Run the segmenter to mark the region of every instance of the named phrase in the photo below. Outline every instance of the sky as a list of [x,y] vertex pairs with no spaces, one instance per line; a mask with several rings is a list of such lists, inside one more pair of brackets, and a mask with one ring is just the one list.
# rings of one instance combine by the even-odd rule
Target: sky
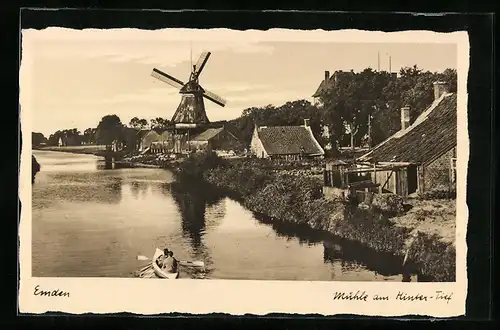
[[[192,30],[181,29],[149,30],[116,29],[110,30],[78,30],[50,28],[42,30],[23,30],[20,88],[29,91],[28,101],[33,131],[42,133],[47,137],[58,129],[76,128],[83,132],[86,128],[95,127],[103,116],[116,113],[125,125],[135,116],[148,119],[159,117],[171,119],[181,99],[178,90],[152,77],[151,70],[157,68],[185,82],[189,77],[191,62],[195,64],[203,50],[212,53],[200,77],[202,87],[226,99],[227,103],[224,108],[205,99],[205,104],[209,121],[229,120],[240,116],[243,110],[253,106],[280,105],[286,102],[301,99],[310,99],[324,76],[324,71],[349,70],[360,71],[368,67],[377,69],[379,52],[381,70],[389,71],[389,55],[393,72],[399,71],[400,67],[417,65],[424,70],[441,71],[447,68],[457,68],[457,45],[452,43],[404,41],[394,42],[387,38],[382,42],[365,41],[357,42],[344,37],[331,39],[317,37],[326,31],[293,31],[285,36],[275,35],[268,31]],[[21,98],[21,108],[26,99],[25,93]]]

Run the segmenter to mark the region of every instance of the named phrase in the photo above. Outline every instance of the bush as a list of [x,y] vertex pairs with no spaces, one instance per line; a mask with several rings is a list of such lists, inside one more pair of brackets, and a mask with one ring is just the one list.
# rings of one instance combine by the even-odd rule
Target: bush
[[418,195],[418,198],[424,200],[448,199],[456,199],[456,189],[433,189],[435,190],[430,190]]
[[395,194],[389,193],[383,193],[381,194],[374,194],[373,197],[372,204],[374,208],[387,215],[392,215],[401,214],[404,210],[404,201],[402,197]]
[[348,221],[338,222],[332,233],[338,236],[352,241],[356,241],[378,252],[387,252],[395,255],[404,251],[404,243],[409,231],[409,229],[402,227],[397,227],[380,225],[373,223],[359,222],[355,223]]
[[245,197],[263,188],[272,179],[272,175],[265,170],[257,167],[255,168],[243,163],[233,163],[220,166],[214,167],[204,173],[203,176],[204,180],[222,189],[230,191],[237,194],[241,197]]
[[221,158],[217,156],[216,152],[204,152],[192,154],[181,163],[179,169],[181,176],[201,178],[204,173],[209,170],[214,168],[226,166],[227,162]]
[[435,235],[430,236],[419,232],[410,249],[409,258],[411,260],[419,266],[419,270],[424,274],[432,275],[435,280],[440,282],[456,280],[455,264],[456,258],[456,253],[455,249],[451,243],[445,243],[439,240],[439,236]]

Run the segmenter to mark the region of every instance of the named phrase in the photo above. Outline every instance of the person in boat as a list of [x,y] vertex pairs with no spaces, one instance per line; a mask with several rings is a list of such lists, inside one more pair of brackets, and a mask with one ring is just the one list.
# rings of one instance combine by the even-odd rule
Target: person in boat
[[178,263],[176,259],[174,258],[173,253],[172,251],[168,251],[165,255],[163,262],[163,266],[162,268],[166,271],[172,273],[176,273],[177,271],[177,265]]
[[165,260],[168,256],[169,252],[168,248],[165,248],[163,251],[163,256],[159,257],[157,261],[157,265],[161,268],[163,268],[164,263],[165,265]]

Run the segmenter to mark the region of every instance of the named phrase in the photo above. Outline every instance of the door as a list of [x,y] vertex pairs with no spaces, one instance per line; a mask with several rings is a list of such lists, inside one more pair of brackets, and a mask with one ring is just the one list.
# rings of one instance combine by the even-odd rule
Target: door
[[398,170],[397,170],[395,174],[396,174],[396,193],[401,196],[403,197],[407,197],[408,195],[408,185],[407,174],[407,170],[406,168],[402,168]]
[[418,166],[412,165],[407,168],[407,174],[408,190],[408,194],[411,194],[416,192],[418,188],[418,182],[417,167]]

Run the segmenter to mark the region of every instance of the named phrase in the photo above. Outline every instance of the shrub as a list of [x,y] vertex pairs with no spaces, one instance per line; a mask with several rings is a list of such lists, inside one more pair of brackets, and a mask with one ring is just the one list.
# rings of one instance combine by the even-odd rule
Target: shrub
[[402,213],[404,210],[404,201],[402,197],[395,194],[389,193],[384,193],[380,194],[373,194],[372,206],[379,211],[384,214],[389,215],[394,215]]
[[446,281],[455,281],[456,274],[455,269],[456,251],[452,244],[442,242],[436,234],[430,236],[419,232],[410,249],[409,258],[418,265],[420,270],[423,274],[430,275],[437,281],[441,282]]
[[456,199],[456,189],[432,189],[434,190],[430,190],[418,195],[418,198],[424,200],[448,199]]
[[198,177],[202,177],[203,173],[209,170],[217,167],[221,167],[227,165],[227,162],[221,158],[217,156],[215,152],[210,151],[210,152],[195,153],[186,158],[179,168],[181,176]]

